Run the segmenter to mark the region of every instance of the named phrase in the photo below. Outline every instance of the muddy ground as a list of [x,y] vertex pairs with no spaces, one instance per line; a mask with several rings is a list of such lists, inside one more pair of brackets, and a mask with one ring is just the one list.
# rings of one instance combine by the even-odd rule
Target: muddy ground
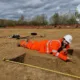
[[[7,62],[3,61],[3,58],[5,58],[9,59],[14,58],[24,53],[26,53],[26,56],[24,58],[24,63],[27,63],[33,65],[38,66],[49,69],[54,70],[55,70],[67,73],[74,75],[76,75],[80,77],[80,41],[79,43],[80,39],[80,29],[0,29],[0,80],[80,80],[80,79],[78,79],[66,76],[61,75],[47,71],[45,71],[43,70],[30,67],[18,64],[12,63]],[[35,51],[20,47],[17,47],[17,42],[18,44],[20,40],[14,39],[10,39],[9,36],[13,34],[20,34],[22,36],[31,36],[30,33],[32,32],[37,32],[39,36],[40,35],[45,35],[45,37],[33,37],[32,40],[36,40],[51,39],[57,39],[61,38],[66,34],[71,34],[73,36],[73,40],[71,45],[71,49],[73,49],[74,50],[73,55],[67,55],[70,56],[72,58],[73,62],[67,62],[67,63],[49,54],[40,54],[39,52]]]

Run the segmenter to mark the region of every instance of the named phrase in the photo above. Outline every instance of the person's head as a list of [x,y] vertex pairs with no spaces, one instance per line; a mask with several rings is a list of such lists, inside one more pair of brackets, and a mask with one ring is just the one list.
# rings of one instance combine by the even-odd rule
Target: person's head
[[66,35],[62,38],[64,38],[63,43],[66,44],[71,44],[72,38],[72,36],[68,34],[69,35]]

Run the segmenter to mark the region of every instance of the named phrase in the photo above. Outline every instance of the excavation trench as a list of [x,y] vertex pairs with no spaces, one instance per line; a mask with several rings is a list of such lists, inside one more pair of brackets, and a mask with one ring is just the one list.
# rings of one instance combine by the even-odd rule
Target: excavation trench
[[[55,57],[53,55],[53,57],[48,54],[49,55],[45,54],[47,55],[44,54],[45,57],[42,56],[44,55],[40,56],[35,56],[25,53],[22,54],[16,57],[9,59],[9,60],[22,63],[27,63],[38,64],[42,65],[41,64],[43,65],[47,63],[48,63],[47,66],[48,64],[51,65],[51,63],[58,62],[59,60]],[[73,49],[69,49],[68,52],[70,55],[73,55]],[[78,52],[77,51],[77,53],[78,53]],[[40,53],[40,55],[41,55],[41,54]],[[49,56],[51,57],[48,57]]]

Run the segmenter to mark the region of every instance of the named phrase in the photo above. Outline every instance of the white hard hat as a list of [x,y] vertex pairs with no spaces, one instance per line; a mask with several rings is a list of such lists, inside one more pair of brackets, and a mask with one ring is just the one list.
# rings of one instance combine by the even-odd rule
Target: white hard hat
[[72,36],[68,34],[69,35],[65,35],[64,38],[68,43],[71,43],[72,39]]

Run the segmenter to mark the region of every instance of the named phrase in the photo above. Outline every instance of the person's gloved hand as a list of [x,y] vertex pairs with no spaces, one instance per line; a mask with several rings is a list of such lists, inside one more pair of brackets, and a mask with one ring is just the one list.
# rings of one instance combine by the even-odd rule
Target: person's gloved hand
[[67,57],[67,61],[72,62],[73,62],[72,59],[73,58]]
[[67,52],[67,49],[65,48],[62,50],[65,52]]
[[67,54],[68,53],[66,48],[64,48],[63,51],[66,56]]

